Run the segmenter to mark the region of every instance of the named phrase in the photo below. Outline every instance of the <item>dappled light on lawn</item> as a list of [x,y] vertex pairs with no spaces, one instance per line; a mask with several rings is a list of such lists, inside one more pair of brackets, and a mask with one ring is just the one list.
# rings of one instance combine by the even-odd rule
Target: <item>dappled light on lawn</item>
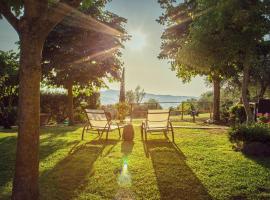
[[[178,199],[233,199],[243,197],[252,197],[249,199],[268,199],[270,184],[270,161],[266,158],[249,158],[238,152],[233,151],[225,130],[176,129],[175,136],[176,145],[164,139],[164,135],[149,135],[148,142],[141,142],[140,127],[134,126],[135,137],[133,142],[120,141],[117,134],[111,134],[110,139],[106,141],[105,136],[101,139],[88,132],[85,136],[85,140],[81,141],[80,137],[82,130],[80,126],[64,127],[41,128],[40,155],[41,164],[40,171],[40,200],[63,199],[102,199],[107,200],[111,199],[120,200],[150,199],[154,200],[159,199],[165,200]],[[15,154],[16,134],[0,132],[0,200],[10,199],[12,178]]]

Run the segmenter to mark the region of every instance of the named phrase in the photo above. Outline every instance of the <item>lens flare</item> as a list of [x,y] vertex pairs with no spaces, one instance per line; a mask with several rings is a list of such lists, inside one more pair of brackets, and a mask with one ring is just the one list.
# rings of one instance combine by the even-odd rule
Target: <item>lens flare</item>
[[128,163],[127,159],[124,159],[124,160],[121,172],[118,178],[118,182],[117,180],[119,186],[124,187],[130,187],[131,185],[131,177],[128,171]]

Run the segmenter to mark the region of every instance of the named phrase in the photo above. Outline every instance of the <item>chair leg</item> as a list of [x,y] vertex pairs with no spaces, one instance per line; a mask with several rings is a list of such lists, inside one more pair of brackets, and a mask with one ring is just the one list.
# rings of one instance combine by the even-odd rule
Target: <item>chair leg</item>
[[120,129],[118,126],[119,138],[121,138],[121,134]]
[[147,141],[147,131],[146,130],[144,131],[145,135],[145,141]]
[[144,132],[143,126],[141,126],[141,138],[143,141],[143,130]]
[[168,130],[164,131],[164,134],[167,139],[168,139]]
[[100,135],[100,139],[103,135],[104,131],[102,130]]
[[174,132],[173,128],[172,123],[170,123],[170,127],[172,134],[172,140],[174,143]]
[[108,136],[109,130],[107,130],[106,135],[106,140],[108,140]]
[[171,130],[172,134],[172,139],[174,143],[174,133],[173,129]]
[[81,140],[85,140],[84,139],[85,128],[89,125],[86,124],[83,128],[81,139]]

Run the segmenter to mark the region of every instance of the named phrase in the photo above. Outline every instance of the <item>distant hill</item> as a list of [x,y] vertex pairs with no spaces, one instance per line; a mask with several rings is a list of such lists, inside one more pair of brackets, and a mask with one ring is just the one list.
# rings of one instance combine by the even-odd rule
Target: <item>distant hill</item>
[[[161,95],[146,93],[145,97],[142,102],[146,102],[150,99],[154,99],[160,102],[178,102],[176,103],[164,103],[160,105],[164,108],[167,108],[171,106],[175,107],[176,106],[181,102],[191,98],[196,98],[198,97],[190,96],[181,96],[165,95]],[[119,100],[119,90],[108,90],[104,91],[101,91],[101,104],[103,105],[114,104],[118,102]]]

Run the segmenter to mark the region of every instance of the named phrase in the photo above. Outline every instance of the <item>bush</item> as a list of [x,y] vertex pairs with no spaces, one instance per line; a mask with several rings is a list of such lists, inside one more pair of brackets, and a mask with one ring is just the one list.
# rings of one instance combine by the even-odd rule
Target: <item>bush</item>
[[6,129],[10,129],[12,125],[15,125],[17,120],[17,107],[14,107],[10,106],[8,107],[1,107],[0,110],[0,124]]
[[67,117],[68,116],[67,111],[67,94],[64,92],[54,91],[52,92],[42,92],[41,95],[41,113],[46,113],[50,114],[50,119],[55,121],[59,123],[64,121]]
[[221,119],[224,123],[228,123],[230,119],[230,109],[233,104],[233,102],[231,101],[224,101],[226,102],[222,103],[220,111],[221,115]]
[[231,142],[239,143],[240,142],[248,143],[253,142],[270,143],[270,129],[269,125],[260,123],[254,123],[256,124],[248,125],[241,125],[237,127],[232,128],[229,132],[229,138]]
[[74,114],[74,121],[77,122],[82,123],[87,121],[87,117],[84,111],[81,107],[77,107],[76,109],[75,107]]
[[0,104],[0,125],[4,126],[4,128],[11,128],[11,126],[16,124],[17,116],[18,95],[19,81],[18,73],[19,71],[19,63],[18,59],[20,55],[12,51],[4,52],[5,51],[0,51]]
[[123,121],[125,118],[129,113],[130,108],[129,104],[125,103],[120,103],[116,104],[116,106],[118,113],[116,114],[118,114],[117,118],[121,121]]
[[89,109],[96,109],[100,107],[100,93],[94,92],[96,93],[92,93],[90,96],[85,94],[86,93],[80,93],[75,97],[74,98],[74,118],[75,122],[79,122],[82,123],[86,121],[87,119],[87,118],[84,112],[84,109],[88,108]]
[[86,93],[80,93],[75,97],[74,98],[74,107],[79,107],[91,109],[96,109],[100,107],[100,93],[96,92],[95,92],[90,95],[91,96],[84,94]]
[[270,117],[269,113],[264,114],[260,113],[258,113],[257,116],[258,121],[264,123],[269,123],[270,121]]
[[236,124],[241,124],[245,122],[246,120],[246,114],[245,109],[243,105],[244,104],[238,104],[236,105],[231,107],[230,110],[230,119],[231,123]]

